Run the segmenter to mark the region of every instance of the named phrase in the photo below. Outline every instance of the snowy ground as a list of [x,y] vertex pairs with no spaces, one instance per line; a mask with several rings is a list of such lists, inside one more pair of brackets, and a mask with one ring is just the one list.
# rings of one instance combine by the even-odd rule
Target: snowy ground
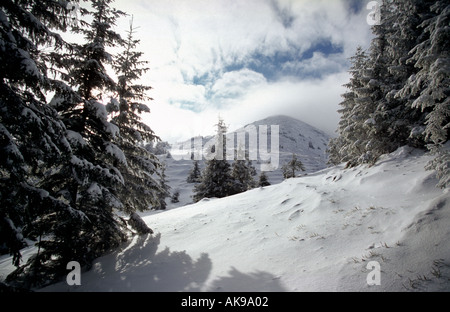
[[[277,185],[256,189],[224,199],[208,199],[195,204],[166,211],[147,214],[144,219],[155,231],[155,235],[136,237],[120,249],[95,261],[93,268],[81,276],[81,286],[69,286],[64,282],[47,287],[43,291],[349,291],[450,291],[450,197],[448,191],[435,188],[436,180],[432,172],[423,169],[430,157],[417,150],[402,148],[383,158],[372,168],[360,167],[349,169],[333,167],[302,178],[291,179]],[[367,277],[375,271],[366,264],[374,260],[380,264],[380,285],[368,285]],[[0,258],[0,275],[4,275],[10,268],[10,259]]]

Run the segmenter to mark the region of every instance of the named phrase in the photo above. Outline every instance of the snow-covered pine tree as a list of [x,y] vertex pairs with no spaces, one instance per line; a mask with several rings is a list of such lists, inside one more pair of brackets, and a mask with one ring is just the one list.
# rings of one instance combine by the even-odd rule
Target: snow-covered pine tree
[[253,178],[253,173],[254,173],[253,169],[249,165],[249,161],[245,159],[245,153],[240,145],[238,149],[236,158],[232,165],[232,169],[231,175],[234,180],[235,188],[235,192],[238,193],[244,192],[251,189],[255,187],[255,182]]
[[236,194],[235,187],[235,182],[231,175],[230,164],[225,160],[210,159],[212,160],[208,160],[205,168],[202,173],[202,177],[201,182],[194,187],[194,201],[197,202],[204,198],[211,198],[215,197],[220,198]]
[[170,149],[170,145],[168,142],[162,141],[158,141],[155,145],[154,150],[154,154],[157,155],[163,155],[167,154]]
[[365,137],[365,131],[363,127],[360,107],[363,101],[367,100],[364,87],[366,80],[364,74],[368,58],[364,50],[360,47],[358,47],[354,56],[350,58],[351,65],[349,72],[351,76],[349,82],[343,86],[349,90],[342,95],[343,101],[339,104],[341,107],[338,111],[340,118],[337,131],[338,137],[331,140],[329,146],[329,162],[335,165],[346,161],[349,165],[357,163],[357,160],[364,151],[361,138]]
[[341,115],[338,131],[339,137],[331,141],[330,150],[330,162],[334,164],[345,161],[350,166],[365,163],[373,164],[380,155],[391,152],[402,145],[408,144],[418,146],[422,144],[420,138],[410,134],[417,133],[422,119],[415,109],[410,108],[407,98],[400,98],[395,95],[402,87],[409,75],[414,73],[414,67],[407,63],[407,54],[420,36],[416,29],[420,13],[426,5],[419,6],[415,1],[394,0],[384,2],[381,8],[382,24],[373,26],[374,38],[371,43],[368,56],[363,56],[364,52],[360,48],[352,59],[351,80],[346,86],[351,91],[344,94],[343,108],[339,111]]
[[435,1],[429,6],[430,10],[419,27],[425,32],[420,41],[411,51],[411,56],[410,60],[419,71],[410,77],[396,96],[412,98],[412,107],[420,110],[425,118],[425,124],[422,131],[429,148],[437,157],[426,168],[435,169],[440,180],[438,186],[447,188],[450,184],[450,152],[447,144],[450,128],[450,51],[450,32],[449,28],[450,16],[450,6],[447,1]]
[[180,192],[179,189],[176,189],[173,193],[171,197],[171,203],[178,203],[179,201]]
[[[0,163],[0,244],[6,244],[13,258],[13,264],[18,266],[22,263],[20,250],[24,245],[24,239],[39,240],[45,235],[57,235],[53,226],[65,222],[82,222],[85,218],[84,214],[70,206],[65,200],[55,195],[45,182],[50,172],[58,170],[59,163],[70,157],[71,149],[67,140],[66,129],[55,110],[46,103],[46,93],[63,89],[65,84],[49,77],[50,68],[56,61],[57,54],[45,54],[42,49],[51,47],[56,51],[68,45],[56,31],[66,31],[68,12],[66,2],[54,1],[45,2],[33,0],[17,1],[5,0],[0,3],[0,149],[2,155]],[[43,275],[40,264],[46,260],[40,252],[28,261],[27,281],[33,283]],[[17,278],[24,273],[25,267],[20,267],[8,277],[9,281]],[[47,274],[46,279],[53,277]]]
[[[143,53],[135,51],[140,41],[133,38],[135,31],[131,20],[127,38],[124,42],[123,51],[117,55],[113,67],[118,78],[115,96],[106,107],[111,117],[111,122],[118,127],[121,136],[115,136],[114,140],[116,144],[123,152],[125,159],[116,165],[125,180],[118,195],[123,205],[123,211],[130,215],[137,211],[144,211],[149,209],[153,206],[160,206],[158,193],[161,192],[158,180],[156,178],[160,165],[158,158],[151,153],[145,148],[144,143],[154,142],[159,139],[154,133],[149,126],[142,122],[140,114],[144,112],[150,113],[150,109],[143,102],[151,100],[146,94],[152,87],[135,83],[150,68],[146,67],[147,62],[141,60]],[[134,215],[133,220],[139,216]]]
[[[330,162],[335,164],[345,160],[350,166],[362,163],[373,163],[381,154],[390,152],[402,145],[408,144],[418,148],[426,145],[437,156],[426,168],[435,169],[440,180],[438,186],[445,187],[449,186],[450,164],[448,142],[450,106],[449,101],[449,10],[448,1],[391,0],[383,2],[381,15],[382,23],[373,27],[374,38],[371,43],[370,53],[361,76],[356,81],[362,82],[358,88],[352,80],[347,86],[353,93],[346,93],[338,131],[339,137],[332,140],[329,148]],[[352,109],[348,109],[352,103],[356,103]],[[356,77],[352,72],[352,79]]]
[[193,162],[193,166],[188,176],[186,181],[189,183],[199,183],[201,180],[201,173],[198,160],[194,160]]
[[366,145],[367,150],[358,163],[368,162],[373,164],[380,155],[391,152],[401,146],[406,144],[418,147],[423,147],[424,143],[422,132],[424,119],[422,114],[411,104],[412,100],[411,95],[398,96],[399,92],[411,76],[416,74],[417,68],[408,61],[408,54],[414,46],[424,38],[424,34],[418,27],[428,14],[429,8],[433,1],[394,0],[383,3],[382,10],[382,23],[373,27],[373,31],[376,37],[372,41],[370,49],[371,53],[369,62],[370,76],[368,87],[372,101],[375,105],[375,109],[371,114],[371,118],[367,120],[368,139]]
[[263,171],[262,171],[259,177],[258,183],[258,187],[263,187],[271,185],[265,172]]
[[41,242],[42,253],[49,259],[53,258],[56,265],[64,270],[68,261],[77,261],[82,265],[89,265],[93,259],[110,249],[117,246],[126,239],[123,224],[114,211],[124,209],[119,193],[125,181],[118,167],[127,163],[124,153],[114,141],[119,134],[119,128],[108,120],[108,115],[102,99],[103,93],[116,91],[116,83],[108,74],[105,66],[112,63],[113,58],[106,48],[122,43],[121,36],[112,30],[117,19],[124,14],[110,7],[111,0],[92,0],[90,9],[84,9],[80,12],[83,17],[87,15],[91,18],[91,22],[81,22],[73,29],[84,37],[85,43],[72,45],[72,49],[60,58],[60,65],[65,71],[64,78],[75,92],[57,92],[51,102],[52,106],[58,111],[61,119],[65,123],[72,152],[71,158],[62,163],[52,174],[47,183],[51,188],[51,194],[62,199],[76,211],[81,212],[85,217],[84,222],[66,222],[56,225],[56,234]]
[[382,20],[382,25],[374,26],[374,33],[380,40],[384,38],[384,43],[376,45],[376,41],[372,41],[373,53],[371,59],[382,53],[383,58],[376,60],[374,68],[379,67],[377,80],[380,87],[381,98],[374,97],[377,104],[373,117],[374,122],[370,128],[372,132],[370,146],[374,156],[372,163],[382,154],[391,152],[401,146],[406,144],[418,147],[424,147],[423,136],[418,135],[423,124],[423,117],[417,109],[411,106],[411,97],[400,97],[396,96],[398,92],[404,85],[409,77],[415,74],[417,70],[408,60],[408,53],[423,36],[423,32],[418,28],[422,18],[426,16],[432,1],[393,0],[383,4],[384,8]]
[[394,117],[391,119],[390,136],[398,142],[397,146],[405,144],[416,147],[422,148],[425,146],[424,137],[424,123],[425,119],[422,113],[416,108],[411,105],[415,98],[410,94],[404,94],[404,96],[398,96],[399,92],[407,82],[409,78],[418,72],[418,68],[415,67],[413,62],[409,61],[410,55],[410,51],[427,36],[422,30],[420,26],[424,18],[426,19],[429,14],[429,7],[433,4],[434,0],[395,0],[390,8],[391,13],[392,25],[387,32],[387,38],[388,44],[386,48],[390,59],[388,66],[388,70],[392,78],[390,88],[387,92],[386,96],[391,102],[396,104],[388,113]]
[[358,125],[362,134],[358,136],[357,143],[359,147],[360,155],[355,164],[367,163],[372,164],[383,154],[392,151],[393,140],[389,137],[389,128],[391,124],[393,116],[388,112],[393,104],[389,100],[386,95],[391,86],[391,78],[388,72],[388,66],[390,59],[387,50],[388,42],[387,37],[387,33],[392,24],[392,15],[389,9],[391,3],[384,3],[381,7],[381,24],[373,26],[372,31],[375,36],[372,40],[369,50],[369,56],[365,65],[363,77],[363,86],[359,91],[361,95],[357,100],[358,106],[353,109],[358,112],[353,116],[358,116]]
[[157,210],[165,210],[167,206],[166,202],[166,198],[170,196],[170,187],[167,183],[167,177],[165,173],[166,167],[166,163],[161,163],[160,166],[160,170],[159,187],[156,193],[157,202],[153,205],[152,209]]
[[202,173],[201,182],[194,187],[194,194],[193,198],[195,203],[204,198],[209,198],[216,197],[220,198],[235,194],[235,182],[231,174],[231,170],[229,162],[225,159],[226,149],[226,143],[225,136],[227,128],[223,120],[219,118],[219,121],[217,125],[216,142],[214,149],[215,151],[215,157],[206,161],[206,166]]
[[[330,165],[337,165],[341,163],[343,158],[343,155],[341,155],[341,152],[344,147],[344,141],[342,136],[338,136],[331,139],[330,140],[326,151],[328,159],[327,163]],[[342,118],[341,116],[341,120],[342,122]]]
[[[247,150],[246,152],[246,156],[247,162],[246,164],[249,170],[249,172],[252,177],[256,177],[257,175],[257,171],[252,162],[253,161],[249,159],[249,154]],[[254,188],[254,185],[253,186]]]
[[286,179],[296,177],[296,172],[300,170],[305,171],[304,165],[301,161],[297,159],[297,155],[293,153],[292,155],[292,159],[287,163],[282,166],[283,177]]

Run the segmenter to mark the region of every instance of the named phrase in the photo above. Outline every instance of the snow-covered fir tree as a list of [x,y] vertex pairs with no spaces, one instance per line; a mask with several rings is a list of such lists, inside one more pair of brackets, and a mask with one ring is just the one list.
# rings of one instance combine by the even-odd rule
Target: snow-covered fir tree
[[171,203],[178,203],[179,201],[180,192],[177,188],[173,193],[171,197]]
[[411,99],[411,106],[421,111],[425,119],[424,125],[419,130],[424,137],[429,149],[437,156],[427,167],[436,170],[440,180],[438,186],[447,188],[450,184],[450,154],[449,147],[444,144],[448,141],[450,126],[450,51],[450,32],[449,28],[450,18],[450,4],[446,1],[432,1],[429,5],[429,13],[420,25],[420,29],[424,32],[419,43],[411,50],[409,61],[417,68],[418,72],[410,76],[402,89],[397,93],[398,97]]
[[345,85],[349,91],[343,94],[344,100],[339,111],[341,118],[338,129],[339,137],[332,140],[330,146],[330,162],[334,164],[345,161],[350,166],[366,163],[373,164],[381,154],[391,152],[400,146],[407,144],[420,146],[420,139],[411,137],[412,129],[416,128],[421,118],[417,111],[408,107],[406,99],[401,99],[395,96],[408,76],[414,71],[413,67],[407,64],[405,56],[414,44],[416,32],[403,29],[401,27],[410,27],[415,28],[413,24],[418,22],[413,18],[409,18],[411,2],[398,0],[385,2],[381,7],[382,24],[373,26],[375,38],[372,40],[368,55],[359,47],[355,55],[350,60],[352,64],[350,71],[352,76],[349,83]]
[[193,198],[195,203],[204,198],[210,198],[215,197],[220,198],[235,194],[236,193],[235,186],[235,182],[231,174],[231,167],[229,163],[225,158],[226,152],[226,143],[225,136],[227,128],[223,120],[219,118],[219,121],[217,127],[216,139],[214,149],[214,156],[207,160],[205,168],[203,170],[201,178],[201,182],[194,187],[194,194]]
[[329,162],[333,164],[338,164],[342,162],[357,163],[357,160],[364,151],[361,138],[365,137],[365,132],[363,128],[363,120],[359,108],[362,102],[365,98],[364,89],[365,81],[364,71],[366,67],[367,56],[361,47],[358,47],[355,55],[350,58],[351,65],[349,72],[351,76],[349,83],[343,85],[349,90],[340,96],[344,99],[340,104],[341,107],[338,111],[341,116],[338,126],[337,132],[339,136],[331,140],[329,146]]
[[155,144],[154,149],[154,151],[155,155],[161,155],[166,154],[168,153],[170,149],[170,144],[167,142],[163,141],[159,141]]
[[429,8],[434,1],[430,0],[397,0],[392,2],[389,12],[390,16],[391,24],[387,31],[387,36],[388,44],[386,49],[390,58],[388,66],[388,70],[392,77],[390,87],[386,95],[390,101],[398,104],[390,114],[395,118],[391,118],[392,128],[398,131],[390,136],[400,142],[396,145],[406,144],[421,148],[425,146],[423,130],[423,126],[425,119],[423,114],[411,105],[415,98],[410,94],[404,94],[404,96],[398,96],[399,92],[407,82],[409,78],[417,73],[418,69],[413,62],[409,61],[410,56],[410,52],[426,35],[419,26],[429,13]]
[[449,33],[448,26],[450,9],[447,1],[421,1],[393,0],[383,2],[381,15],[382,23],[373,27],[375,37],[372,41],[367,58],[363,62],[363,67],[359,66],[358,58],[364,59],[360,48],[352,60],[351,81],[345,86],[350,90],[343,95],[345,100],[340,104],[343,108],[339,111],[341,115],[338,131],[339,137],[332,140],[329,149],[331,163],[347,162],[351,166],[366,163],[373,164],[380,155],[391,152],[402,145],[410,145],[416,147],[426,147],[436,154],[436,158],[427,166],[431,169],[435,169],[440,180],[439,186],[446,187],[449,182],[449,157],[448,140],[450,107],[449,102]]
[[301,161],[297,159],[297,155],[293,153],[292,155],[292,159],[287,163],[282,166],[283,177],[286,179],[296,177],[296,172],[300,171],[305,171],[304,165]]
[[194,195],[193,199],[196,202],[204,198],[211,198],[215,197],[220,198],[235,194],[235,182],[231,175],[231,171],[230,164],[225,160],[210,159],[212,160],[208,160],[205,168],[202,173],[202,177],[201,182],[194,187]]
[[387,93],[390,88],[390,78],[387,67],[389,63],[389,56],[387,50],[387,30],[390,23],[390,16],[385,3],[381,7],[381,13],[382,20],[380,25],[373,25],[373,32],[375,36],[372,40],[369,50],[369,56],[364,65],[363,86],[359,89],[360,95],[357,99],[358,104],[353,110],[358,119],[358,125],[362,134],[358,135],[358,149],[361,151],[358,159],[356,160],[358,164],[365,163],[373,164],[378,158],[382,154],[392,151],[390,145],[393,141],[389,139],[389,129],[391,115],[387,112],[392,104],[386,96]]
[[[154,206],[160,206],[158,193],[161,192],[157,177],[160,164],[158,158],[148,151],[144,146],[144,142],[152,142],[158,139],[150,127],[142,122],[140,114],[144,112],[150,113],[150,109],[143,102],[152,99],[145,94],[151,87],[135,83],[148,69],[147,62],[140,60],[143,53],[135,51],[140,41],[133,38],[135,30],[131,20],[127,38],[124,42],[122,52],[116,56],[113,67],[118,77],[115,96],[106,107],[111,117],[111,123],[118,127],[120,134],[114,137],[114,142],[123,152],[124,159],[116,164],[124,180],[119,195],[125,213],[131,214],[137,211],[145,211]],[[135,220],[139,215],[134,215]]]
[[192,169],[190,171],[186,181],[189,183],[199,183],[201,180],[201,171],[199,166],[199,162],[198,160],[194,160]]
[[167,177],[165,173],[166,167],[166,163],[161,163],[160,167],[159,182],[159,187],[156,193],[157,203],[152,206],[152,209],[157,210],[165,210],[167,207],[166,198],[170,196],[170,187],[167,183]]
[[262,171],[259,177],[258,183],[258,187],[263,187],[271,185],[265,172],[263,171]]
[[51,1],[43,5],[41,1],[29,0],[20,1],[6,0],[0,2],[0,152],[2,156],[0,162],[0,244],[5,244],[13,258],[13,264],[20,267],[8,277],[8,281],[26,274],[30,283],[36,282],[42,277],[50,280],[54,275],[44,273],[40,267],[51,260],[39,252],[22,267],[20,248],[25,247],[25,239],[42,242],[43,237],[60,234],[55,226],[67,222],[80,223],[85,219],[85,215],[73,207],[59,195],[53,193],[51,188],[46,183],[50,173],[58,170],[58,164],[70,158],[71,151],[66,134],[66,128],[55,110],[46,103],[46,92],[59,92],[65,89],[65,84],[56,79],[50,77],[49,72],[56,62],[58,55],[51,53],[44,53],[44,48],[52,47],[55,51],[69,46],[56,31],[65,31],[68,23],[68,11],[65,2]]
[[255,168],[251,166],[251,163],[246,159],[245,155],[245,151],[243,151],[241,145],[237,151],[237,156],[235,160],[232,165],[232,171],[231,175],[234,180],[235,189],[236,193],[244,192],[251,189],[255,187],[255,182],[253,177],[255,172]]
[[[254,165],[253,166],[252,160],[248,159],[247,160],[247,167],[249,168],[249,172],[252,177],[256,177],[257,175],[257,171]],[[247,153],[247,159],[248,157],[248,151]]]
[[389,153],[401,146],[408,144],[420,147],[422,143],[420,139],[411,137],[412,129],[416,129],[422,118],[417,110],[408,105],[408,99],[395,96],[398,90],[401,89],[408,77],[413,74],[415,70],[407,61],[407,55],[417,42],[417,38],[421,34],[417,31],[418,21],[417,16],[421,16],[423,8],[427,9],[427,4],[419,4],[415,1],[396,0],[383,3],[382,9],[382,24],[373,26],[373,31],[376,37],[371,42],[369,64],[371,71],[368,87],[371,91],[371,97],[376,105],[372,115],[372,122],[368,124],[367,158],[359,162],[368,162],[373,164],[381,154]]
[[85,43],[75,44],[61,57],[60,66],[64,66],[66,72],[65,79],[74,92],[56,92],[51,104],[59,112],[60,118],[66,125],[72,155],[53,172],[47,183],[51,188],[51,195],[62,199],[76,211],[84,216],[84,222],[65,222],[57,225],[57,233],[52,238],[41,243],[42,252],[48,258],[56,258],[57,265],[64,269],[68,261],[77,261],[82,265],[89,265],[94,258],[116,246],[126,239],[125,228],[115,211],[125,209],[120,197],[120,192],[125,182],[119,167],[128,165],[123,151],[116,143],[116,139],[119,135],[119,127],[108,120],[108,116],[103,97],[104,93],[117,91],[117,86],[106,70],[106,65],[112,65],[113,58],[107,49],[123,42],[119,34],[112,30],[116,20],[124,14],[110,7],[111,0],[91,1],[91,8],[82,10],[80,15],[89,17],[91,22],[81,22],[73,29],[84,37]]

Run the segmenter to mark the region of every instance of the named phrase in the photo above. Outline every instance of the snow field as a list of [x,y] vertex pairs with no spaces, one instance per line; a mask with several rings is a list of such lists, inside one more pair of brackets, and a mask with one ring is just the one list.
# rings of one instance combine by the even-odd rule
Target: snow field
[[[435,189],[436,180],[433,173],[422,169],[431,157],[413,149],[403,148],[384,157],[374,166],[345,169],[341,166],[326,169],[305,177],[290,179],[279,184],[253,190],[222,199],[205,199],[196,204],[146,215],[143,220],[155,231],[156,235],[136,237],[122,248],[97,260],[91,270],[82,274],[82,286],[72,287],[63,282],[43,289],[47,291],[303,291],[425,291],[450,289],[450,206],[448,190]],[[381,284],[369,286],[366,280],[371,270],[366,268],[368,261],[378,261],[381,269]]]

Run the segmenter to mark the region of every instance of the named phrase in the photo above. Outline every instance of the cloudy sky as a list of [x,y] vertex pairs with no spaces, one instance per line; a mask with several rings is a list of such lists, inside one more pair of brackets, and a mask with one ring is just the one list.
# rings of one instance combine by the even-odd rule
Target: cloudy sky
[[[143,118],[161,138],[173,142],[196,135],[213,133],[219,113],[232,130],[251,122],[273,115],[282,114],[298,118],[333,135],[339,117],[336,111],[344,89],[342,85],[348,81],[348,58],[353,55],[358,45],[367,47],[371,38],[370,27],[365,20],[370,11],[365,8],[368,1],[362,0],[145,0],[116,0],[113,6],[134,16],[134,26],[138,27],[136,37],[142,41],[138,49],[145,53],[144,57],[149,63],[151,69],[143,78],[153,89],[149,95],[154,99],[149,105],[152,113]],[[128,28],[129,20],[123,17],[115,29],[120,32]]]

